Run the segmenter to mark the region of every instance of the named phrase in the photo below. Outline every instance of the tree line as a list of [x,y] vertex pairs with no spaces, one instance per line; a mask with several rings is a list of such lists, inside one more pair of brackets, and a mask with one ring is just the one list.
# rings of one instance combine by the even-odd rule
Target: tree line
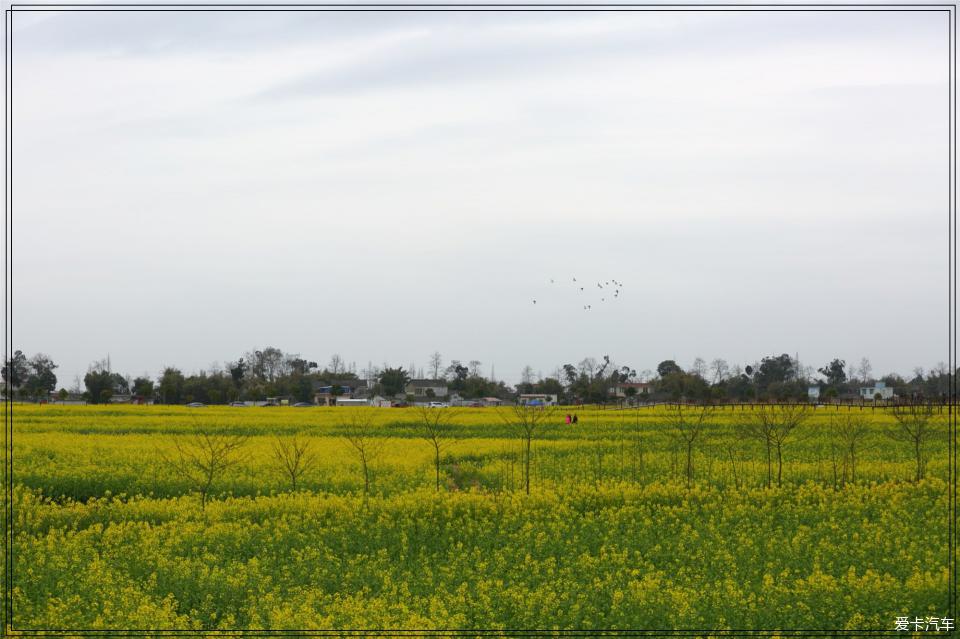
[[699,357],[686,369],[673,360],[663,360],[652,372],[614,363],[608,355],[560,365],[549,374],[535,373],[529,365],[521,371],[521,381],[513,386],[484,374],[480,360],[453,360],[445,364],[439,352],[431,353],[427,368],[367,364],[362,370],[334,354],[326,365],[274,347],[250,350],[240,357],[209,370],[188,374],[174,366],[166,366],[157,377],[124,375],[113,370],[109,358],[92,362],[82,380],[76,378],[73,389],[58,388],[57,364],[44,352],[28,357],[19,350],[3,364],[3,391],[7,397],[37,401],[78,396],[90,403],[106,403],[118,396],[131,396],[166,404],[196,402],[219,404],[234,401],[261,401],[271,397],[288,397],[300,402],[312,402],[319,386],[330,386],[331,395],[343,394],[351,382],[362,383],[371,395],[404,399],[406,386],[414,377],[440,380],[464,399],[487,397],[510,400],[522,393],[555,394],[560,402],[601,404],[661,401],[690,401],[709,403],[720,401],[808,401],[810,386],[817,386],[821,399],[859,398],[859,388],[883,382],[900,397],[921,400],[944,399],[950,392],[951,374],[942,362],[932,369],[915,368],[911,377],[892,373],[875,377],[867,357],[854,366],[837,357],[817,368],[805,366],[787,354],[766,356],[744,367],[718,358],[709,363]]

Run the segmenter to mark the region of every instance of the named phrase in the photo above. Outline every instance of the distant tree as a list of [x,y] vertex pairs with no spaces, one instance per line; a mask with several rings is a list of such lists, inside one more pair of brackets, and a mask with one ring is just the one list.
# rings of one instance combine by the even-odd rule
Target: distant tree
[[857,412],[849,412],[845,415],[835,417],[832,430],[835,436],[839,441],[849,465],[851,483],[856,481],[856,469],[857,453],[869,431],[869,424],[867,419]]
[[424,393],[424,394],[427,398],[432,399],[436,397],[436,394],[433,388],[427,388]]
[[408,373],[401,367],[393,368],[385,367],[380,375],[379,382],[386,396],[391,397],[403,393],[405,388],[410,381]]
[[16,350],[13,357],[7,360],[2,371],[2,376],[8,391],[20,388],[25,383],[30,372],[28,359],[20,350]]
[[740,425],[741,434],[761,442],[766,449],[767,467],[767,488],[772,484],[772,454],[775,449],[777,458],[777,480],[778,488],[782,484],[783,450],[786,443],[809,416],[811,407],[805,404],[769,405],[760,404],[755,406]]
[[714,409],[704,405],[692,408],[677,404],[668,409],[667,422],[671,430],[671,434],[685,450],[686,456],[685,472],[687,487],[691,487],[694,477],[694,469],[693,454],[695,445],[701,440],[708,421],[714,413]]
[[707,365],[704,359],[700,357],[696,357],[694,361],[689,372],[693,375],[697,376],[705,380],[707,376]]
[[206,504],[215,483],[228,469],[242,462],[241,450],[247,440],[247,436],[227,434],[210,433],[201,431],[190,437],[183,439],[177,438],[172,441],[177,454],[173,458],[161,451],[161,456],[173,470],[185,480],[201,495],[201,510],[205,509]]
[[835,388],[841,385],[848,379],[845,370],[845,361],[836,357],[828,364],[818,369],[818,372],[825,377],[828,385]]
[[530,495],[530,475],[532,444],[533,437],[540,426],[550,421],[556,412],[554,407],[532,406],[517,404],[511,407],[497,409],[497,413],[504,422],[514,427],[522,442],[523,452],[524,479],[526,494]]
[[423,406],[418,409],[417,416],[417,429],[421,437],[429,443],[432,448],[435,473],[436,491],[440,491],[440,470],[441,454],[456,441],[453,423],[457,413],[451,409],[433,409]]
[[234,363],[229,364],[228,367],[232,380],[237,389],[239,389],[243,382],[248,366],[242,357]]
[[282,474],[290,480],[292,491],[296,492],[300,479],[316,464],[316,456],[311,450],[310,440],[302,439],[295,435],[288,438],[277,437],[273,445],[273,454]]
[[35,399],[46,399],[50,393],[54,391],[56,387],[57,378],[54,371],[58,367],[48,355],[38,353],[29,360],[29,372],[24,386],[30,396]]
[[782,383],[794,380],[796,376],[795,361],[787,354],[780,354],[782,355],[762,358],[760,364],[753,377],[760,391],[766,391],[769,385],[775,383]]
[[562,367],[565,380],[568,386],[575,384],[578,378],[578,371],[572,364],[566,364]]
[[857,369],[858,378],[862,383],[867,384],[872,380],[872,366],[868,358],[864,357],[863,356]]
[[468,362],[469,370],[469,375],[473,377],[477,377],[481,376],[480,368],[482,364],[482,362],[478,360],[472,360]]
[[585,375],[589,378],[593,378],[597,365],[597,363],[595,359],[591,357],[587,357],[580,361],[578,365],[578,369],[581,374]]
[[66,388],[61,388],[58,394],[60,401],[65,401],[69,396],[69,394]]
[[924,477],[927,458],[925,447],[937,434],[934,425],[934,413],[932,404],[911,404],[894,406],[892,412],[895,422],[894,426],[887,431],[888,436],[899,441],[907,442],[913,450],[916,467],[915,480],[918,484]]
[[440,352],[436,351],[430,355],[429,362],[429,370],[431,374],[431,379],[435,380],[439,379],[442,368],[442,358]]
[[185,379],[181,371],[173,367],[166,367],[161,375],[159,382],[159,392],[162,403],[167,404],[177,404],[181,403],[183,394]]
[[660,377],[664,378],[673,373],[683,373],[682,368],[673,360],[663,360],[657,367],[657,372]]
[[347,409],[342,413],[338,425],[343,434],[344,438],[360,461],[364,482],[364,494],[369,496],[371,471],[372,466],[383,452],[387,439],[378,435],[376,428],[375,418],[376,414],[372,409]]
[[534,371],[530,365],[525,365],[521,372],[521,383],[527,385],[532,385],[534,381]]
[[154,382],[147,377],[138,377],[133,380],[133,386],[132,390],[133,394],[139,396],[147,398],[152,398],[154,393]]
[[457,391],[462,391],[465,387],[465,382],[469,375],[469,369],[461,364],[459,360],[452,360],[446,371],[446,376],[450,383],[450,388]]
[[108,402],[114,393],[115,380],[114,375],[109,369],[107,362],[105,360],[92,363],[84,377],[84,383],[87,389],[86,393],[89,401],[95,404]]
[[712,361],[710,365],[711,377],[712,384],[718,384],[724,381],[729,374],[730,369],[728,364],[724,359],[718,358]]

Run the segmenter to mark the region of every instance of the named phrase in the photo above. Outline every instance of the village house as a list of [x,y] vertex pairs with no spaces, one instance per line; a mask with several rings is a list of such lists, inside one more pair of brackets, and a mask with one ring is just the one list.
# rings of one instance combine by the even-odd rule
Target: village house
[[352,379],[348,380],[332,380],[314,383],[314,398],[316,404],[324,406],[334,405],[343,400],[367,399],[369,392],[368,382],[364,380]]
[[558,396],[554,394],[525,393],[519,395],[519,403],[523,405],[547,405],[554,406],[558,405]]
[[879,395],[879,399],[884,400],[890,399],[894,397],[893,387],[887,387],[885,382],[877,381],[874,386],[866,387],[861,387],[859,390],[859,395],[862,399],[873,400]]
[[433,397],[440,398],[445,398],[448,394],[448,388],[446,382],[442,380],[415,379],[410,381],[405,388],[406,394],[413,395],[417,398]]
[[[609,391],[617,398],[627,398],[633,395],[634,397],[648,395],[654,393],[654,388],[652,383],[644,382],[621,382],[613,386]],[[635,392],[632,392],[628,389],[634,389]]]

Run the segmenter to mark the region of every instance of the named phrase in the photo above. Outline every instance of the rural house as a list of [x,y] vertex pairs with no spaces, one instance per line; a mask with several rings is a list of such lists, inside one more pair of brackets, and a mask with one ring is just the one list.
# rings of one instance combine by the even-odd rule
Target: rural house
[[618,398],[625,398],[630,396],[631,392],[629,389],[634,389],[633,396],[641,396],[648,395],[654,392],[653,384],[645,382],[623,382],[617,384],[610,389],[611,394]]
[[873,400],[878,394],[882,400],[890,399],[894,396],[893,387],[887,387],[885,382],[876,382],[874,386],[868,387],[861,387],[859,390],[859,396],[864,399]]
[[405,388],[406,394],[413,395],[418,398],[429,397],[435,397],[440,398],[448,396],[448,388],[446,382],[442,380],[415,379],[410,381]]
[[519,395],[519,403],[523,405],[549,405],[553,406],[558,405],[558,396],[554,394],[525,393]]
[[332,380],[314,383],[314,392],[315,402],[319,405],[334,405],[336,400],[349,399],[366,399],[369,391],[367,380],[349,379],[351,380]]

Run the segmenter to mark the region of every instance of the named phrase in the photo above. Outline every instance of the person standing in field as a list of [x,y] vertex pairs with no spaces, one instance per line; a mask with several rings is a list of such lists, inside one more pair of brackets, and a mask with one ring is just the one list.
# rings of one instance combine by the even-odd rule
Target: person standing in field
[[571,415],[568,413],[565,418],[565,423],[569,425],[570,423],[571,425]]
[[577,424],[578,422],[578,418],[576,414],[574,413],[572,418],[572,422],[573,424]]

